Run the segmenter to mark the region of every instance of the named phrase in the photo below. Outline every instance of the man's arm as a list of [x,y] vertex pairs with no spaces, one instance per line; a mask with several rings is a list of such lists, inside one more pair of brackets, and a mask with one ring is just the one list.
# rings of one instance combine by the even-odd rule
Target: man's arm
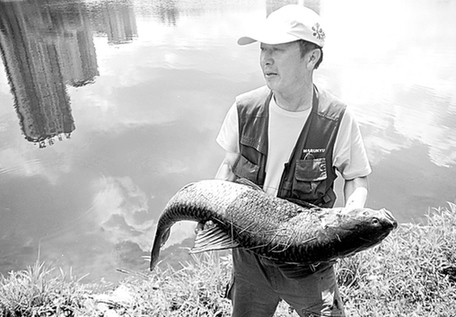
[[240,154],[239,153],[229,152],[225,152],[225,157],[220,166],[216,174],[215,179],[218,179],[230,181],[234,181],[236,177],[233,171],[234,164],[235,164],[238,159]]
[[[215,176],[215,179],[218,179],[228,181],[233,181],[237,178],[236,177],[233,171],[233,167],[237,160],[240,154],[238,153],[229,152],[225,152],[225,156]],[[204,229],[205,223],[198,223],[195,229],[195,233]]]
[[367,176],[361,177],[345,181],[344,189],[345,203],[345,209],[350,210],[358,208],[363,208],[366,202],[368,193],[368,181]]

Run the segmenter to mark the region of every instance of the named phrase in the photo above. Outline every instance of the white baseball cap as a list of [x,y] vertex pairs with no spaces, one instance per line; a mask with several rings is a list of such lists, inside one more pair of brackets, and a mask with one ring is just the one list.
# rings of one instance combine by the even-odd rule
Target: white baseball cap
[[237,42],[240,45],[250,44],[256,41],[267,44],[279,44],[293,42],[301,39],[310,42],[314,43],[320,47],[324,47],[325,34],[322,28],[319,15],[312,10],[301,5],[291,4],[282,7],[271,13],[261,25],[246,36],[240,37]]

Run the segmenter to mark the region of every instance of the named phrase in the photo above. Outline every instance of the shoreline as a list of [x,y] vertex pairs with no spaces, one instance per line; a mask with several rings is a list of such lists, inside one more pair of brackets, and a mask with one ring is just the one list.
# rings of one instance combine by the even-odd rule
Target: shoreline
[[[221,296],[231,275],[231,259],[228,253],[211,252],[192,256],[192,260],[181,263],[182,269],[157,267],[152,273],[119,270],[127,275],[118,285],[106,282],[86,284],[80,282],[83,278],[77,278],[72,275],[38,262],[24,270],[11,273],[7,276],[0,276],[0,311],[3,316],[153,316],[230,316],[231,303]],[[448,203],[449,207],[433,208],[427,217],[427,224],[401,223],[380,245],[340,260],[336,265],[336,273],[347,316],[395,316],[456,317],[456,204]],[[297,316],[283,302],[274,317]]]

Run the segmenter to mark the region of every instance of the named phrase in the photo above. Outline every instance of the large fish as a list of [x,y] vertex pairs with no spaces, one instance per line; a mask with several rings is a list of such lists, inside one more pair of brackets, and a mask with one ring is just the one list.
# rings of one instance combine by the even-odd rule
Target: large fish
[[238,183],[219,180],[204,180],[185,186],[170,199],[158,221],[155,238],[151,252],[150,270],[154,269],[158,261],[161,246],[166,242],[170,234],[170,229],[174,223],[184,220],[192,220],[205,225],[203,230],[197,231],[193,252],[240,247],[246,248],[263,257],[281,262],[301,264],[313,264],[351,255],[355,253],[369,248],[381,242],[398,224],[390,212],[384,209],[374,210],[365,208],[342,212],[343,208],[321,208],[315,207],[305,208],[280,198],[270,196],[257,187]]

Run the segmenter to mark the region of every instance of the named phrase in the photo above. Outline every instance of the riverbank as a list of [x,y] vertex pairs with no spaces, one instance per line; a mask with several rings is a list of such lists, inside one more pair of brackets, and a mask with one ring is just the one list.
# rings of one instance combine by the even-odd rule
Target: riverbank
[[[180,270],[159,267],[152,273],[121,271],[126,274],[124,281],[117,285],[107,283],[83,284],[80,278],[38,262],[24,271],[14,272],[0,279],[0,312],[5,316],[161,316],[165,317],[230,316],[230,303],[222,297],[230,277],[231,263],[229,255],[218,253],[204,253],[183,264]],[[450,203],[448,207],[431,210],[426,224],[401,224],[381,245],[340,261],[337,265],[338,280],[348,316],[357,317],[395,316],[438,317],[456,317],[456,205]],[[297,316],[283,302],[274,317]]]

